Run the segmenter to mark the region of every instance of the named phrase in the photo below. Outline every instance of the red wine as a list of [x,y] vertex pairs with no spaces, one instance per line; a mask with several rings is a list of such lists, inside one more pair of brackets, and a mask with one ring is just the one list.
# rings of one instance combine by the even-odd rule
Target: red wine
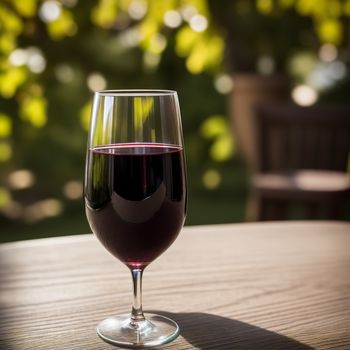
[[97,147],[89,150],[85,186],[85,198],[87,218],[93,231],[106,249],[130,267],[146,266],[166,250],[176,238],[183,225],[185,217],[187,196],[186,189],[186,179],[183,148],[177,146],[162,144],[135,143],[136,144],[119,144]]

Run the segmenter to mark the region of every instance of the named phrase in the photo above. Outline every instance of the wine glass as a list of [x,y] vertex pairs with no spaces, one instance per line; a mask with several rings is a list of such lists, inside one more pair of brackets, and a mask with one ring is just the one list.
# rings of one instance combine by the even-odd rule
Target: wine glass
[[152,347],[167,343],[175,339],[179,332],[179,326],[169,318],[154,314],[144,314],[142,310],[142,276],[144,269],[173,243],[182,228],[186,214],[187,192],[187,183],[180,110],[176,91],[166,90],[108,90],[96,92],[94,96],[88,141],[84,189],[86,213],[91,229],[106,249],[130,269],[133,283],[133,302],[130,314],[114,316],[103,320],[97,327],[97,333],[104,341],[121,346],[135,348],[143,348]]

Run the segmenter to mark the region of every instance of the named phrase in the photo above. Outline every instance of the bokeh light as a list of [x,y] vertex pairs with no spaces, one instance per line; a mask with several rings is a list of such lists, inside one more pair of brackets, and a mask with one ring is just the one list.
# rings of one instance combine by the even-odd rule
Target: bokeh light
[[0,142],[0,162],[5,162],[7,161],[11,158],[12,154],[12,148],[10,144],[8,142],[4,141],[2,142]]
[[220,185],[221,181],[221,176],[219,172],[217,170],[213,169],[209,169],[203,173],[202,180],[203,185],[206,189],[213,190],[215,189]]
[[9,62],[14,66],[18,66],[25,65],[27,62],[28,57],[27,52],[26,50],[19,48],[11,52],[10,56],[9,57]]
[[27,65],[30,71],[37,74],[41,73],[45,70],[46,66],[46,61],[40,49],[36,47],[28,47],[27,49],[23,49],[19,48],[12,51],[9,57],[9,62],[14,66],[18,66]]
[[171,28],[176,28],[180,26],[182,22],[182,20],[181,16],[179,12],[174,10],[170,10],[165,12],[163,20],[165,25]]
[[58,216],[63,212],[63,205],[61,201],[57,199],[51,198],[46,199],[35,202],[24,209],[23,218],[26,222],[31,223],[48,218]]
[[42,21],[46,23],[49,23],[54,21],[58,19],[61,13],[61,4],[57,1],[52,0],[48,0],[48,1],[43,2],[39,9],[39,16]]
[[132,1],[129,6],[128,9],[128,13],[130,17],[136,20],[140,20],[141,19],[146,15],[147,11],[147,3],[144,1]]
[[74,71],[73,69],[70,65],[66,64],[59,64],[61,65],[56,66],[54,70],[57,80],[61,82],[62,83],[69,83],[73,81],[74,77]]
[[141,39],[139,30],[138,30],[135,28],[131,28],[126,30],[125,30],[119,35],[118,40],[118,41],[123,47],[128,48],[136,47],[139,43]]
[[143,61],[144,65],[147,70],[152,70],[156,68],[159,65],[161,57],[159,54],[151,53],[153,52],[146,51],[143,56]]
[[195,31],[196,32],[201,32],[205,31],[208,27],[208,22],[207,18],[203,16],[198,14],[191,17],[190,22],[189,21],[191,29]]
[[198,11],[196,7],[192,5],[188,4],[189,5],[184,5],[181,9],[181,14],[183,18],[186,22],[190,22],[191,18],[198,13]]
[[9,199],[5,205],[2,208],[0,204],[1,211],[6,217],[13,220],[21,218],[21,217],[23,214],[23,205],[20,203]]
[[345,78],[347,71],[346,65],[343,62],[339,61],[335,61],[330,64],[330,75],[331,75],[333,79],[338,80]]
[[338,53],[338,51],[335,45],[327,43],[327,44],[322,45],[319,50],[319,56],[320,60],[326,62],[330,62],[334,61],[337,57]]
[[296,103],[301,106],[310,106],[314,104],[317,100],[318,99],[318,95],[317,91],[313,88],[309,86],[305,85],[297,85],[292,91],[292,97],[295,103]]
[[217,76],[216,76],[214,80],[214,85],[216,90],[221,94],[227,94],[231,92],[233,88],[234,84],[231,76],[227,74],[221,74]]
[[73,200],[81,198],[83,193],[83,186],[81,182],[79,181],[74,180],[66,182],[63,187],[63,192],[66,198]]
[[2,187],[0,187],[0,208],[2,208],[6,206],[11,199],[11,197],[10,193],[6,188]]
[[347,72],[346,65],[340,61],[337,60],[327,63],[322,62],[318,63],[305,79],[306,83],[311,86],[315,88],[316,90],[323,91],[333,87],[340,81],[346,77]]
[[265,55],[258,57],[257,66],[257,68],[258,72],[264,75],[269,75],[275,72],[275,63],[274,59],[271,56]]
[[10,188],[20,190],[18,189],[23,189],[31,187],[35,182],[35,178],[34,173],[29,170],[25,169],[22,169],[11,172],[8,176],[8,183],[10,187]]
[[102,74],[98,73],[91,73],[87,78],[87,84],[89,89],[94,92],[95,91],[97,91],[105,89],[107,84],[106,80]]
[[7,115],[2,113],[0,113],[0,137],[8,137],[12,132],[12,122],[11,118]]
[[46,61],[40,49],[36,47],[29,47],[27,50],[27,64],[30,71],[34,73],[41,73],[45,70],[46,66]]
[[167,40],[165,36],[160,33],[156,33],[151,37],[149,50],[153,53],[156,54],[160,54],[165,48],[167,44]]

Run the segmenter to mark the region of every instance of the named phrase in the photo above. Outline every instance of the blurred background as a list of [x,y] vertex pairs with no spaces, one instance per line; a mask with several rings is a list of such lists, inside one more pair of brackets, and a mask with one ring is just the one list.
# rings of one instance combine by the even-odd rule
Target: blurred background
[[93,91],[104,89],[153,88],[178,90],[181,107],[189,175],[189,203],[187,225],[246,221],[250,179],[254,169],[254,135],[251,131],[253,103],[266,101],[289,102],[303,107],[315,105],[350,105],[350,0],[83,0],[1,0],[0,8],[0,242],[90,232],[85,216],[82,194],[87,132]]

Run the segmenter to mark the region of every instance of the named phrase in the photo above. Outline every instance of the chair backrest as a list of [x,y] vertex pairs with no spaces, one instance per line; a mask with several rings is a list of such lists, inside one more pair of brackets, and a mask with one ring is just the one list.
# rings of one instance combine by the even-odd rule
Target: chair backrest
[[301,107],[293,105],[267,105],[257,108],[256,118],[258,166],[258,172],[285,171],[300,169],[317,169],[346,171],[349,158],[350,138],[350,106],[323,106]]

